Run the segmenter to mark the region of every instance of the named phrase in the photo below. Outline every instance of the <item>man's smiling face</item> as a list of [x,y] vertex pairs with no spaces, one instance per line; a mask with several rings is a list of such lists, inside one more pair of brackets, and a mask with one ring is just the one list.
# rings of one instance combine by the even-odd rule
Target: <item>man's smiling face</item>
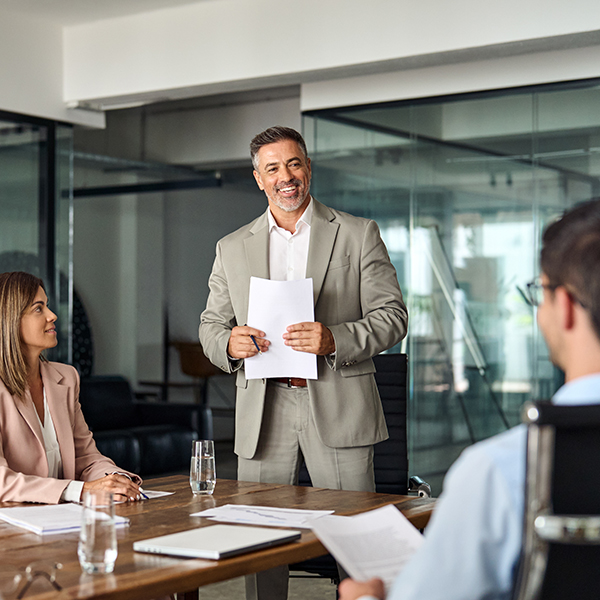
[[306,158],[299,146],[294,140],[284,140],[263,146],[258,152],[258,170],[254,170],[254,176],[259,187],[266,195],[272,210],[275,206],[288,214],[303,209],[308,204],[311,173],[310,159]]

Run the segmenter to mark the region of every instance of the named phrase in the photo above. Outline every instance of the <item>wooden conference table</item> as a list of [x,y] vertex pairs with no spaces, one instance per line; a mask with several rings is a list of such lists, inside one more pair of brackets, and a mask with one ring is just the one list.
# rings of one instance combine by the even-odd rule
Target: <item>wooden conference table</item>
[[[41,537],[20,528],[0,522],[0,569],[7,564],[24,567],[33,561],[60,562],[64,568],[57,573],[57,581],[63,588],[61,592],[51,591],[51,585],[40,576],[24,597],[39,600],[86,599],[113,600],[146,600],[177,592],[193,597],[198,587],[285,564],[297,562],[325,554],[325,549],[310,530],[304,530],[299,541],[218,561],[179,558],[134,552],[132,548],[133,541],[214,524],[206,519],[188,517],[191,513],[225,504],[242,504],[325,510],[335,510],[336,514],[350,515],[394,503],[418,529],[426,526],[434,505],[434,500],[405,496],[331,490],[327,489],[218,480],[214,496],[192,496],[187,476],[175,476],[145,481],[145,488],[176,492],[170,496],[134,503],[117,505],[115,512],[130,519],[130,526],[118,532],[119,554],[113,575],[82,575],[77,556],[78,533],[72,533]],[[11,506],[15,503],[5,503],[0,506]]]

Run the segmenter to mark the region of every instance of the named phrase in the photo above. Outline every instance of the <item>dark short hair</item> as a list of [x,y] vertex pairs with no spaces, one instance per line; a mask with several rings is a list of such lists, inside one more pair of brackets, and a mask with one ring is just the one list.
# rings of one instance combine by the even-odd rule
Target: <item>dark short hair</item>
[[285,140],[290,140],[296,142],[302,151],[305,158],[308,158],[307,148],[304,140],[301,134],[292,128],[281,126],[275,126],[269,128],[255,136],[250,143],[250,153],[254,169],[258,171],[258,152],[263,146]]
[[596,335],[600,341],[600,199],[595,199],[577,205],[565,213],[562,218],[548,226],[544,232],[542,240],[541,268],[549,280],[550,285],[564,285],[589,312]]

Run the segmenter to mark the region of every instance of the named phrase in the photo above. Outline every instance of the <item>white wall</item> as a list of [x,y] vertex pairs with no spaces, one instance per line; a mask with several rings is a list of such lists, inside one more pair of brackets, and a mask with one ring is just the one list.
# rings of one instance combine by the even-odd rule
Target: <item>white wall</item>
[[58,25],[4,11],[0,16],[0,110],[64,121],[99,126],[103,125],[105,117],[101,114],[67,109],[63,99],[63,45],[62,28]]
[[[88,315],[92,332],[95,356],[94,374],[123,374],[135,384],[141,379],[159,380],[162,376],[162,353],[164,293],[164,196],[160,193],[138,195],[104,196],[74,199],[74,284]],[[90,185],[107,183],[104,174],[91,170],[78,173],[77,182],[86,181]],[[112,184],[136,183],[136,177],[115,171]]]
[[165,208],[165,249],[166,287],[169,306],[169,325],[172,338],[196,341],[198,337],[199,316],[205,306],[208,295],[208,281],[215,255],[216,244],[219,239],[257,217],[266,210],[267,202],[263,192],[258,189],[223,186],[225,187],[167,193]]
[[581,45],[585,39],[590,43],[598,44],[598,35],[586,33],[600,29],[600,4],[594,0],[577,0],[549,3],[544,0],[502,0],[491,4],[475,0],[425,0],[417,3],[406,0],[349,0],[345,3],[305,0],[301,6],[276,0],[207,0],[193,4],[136,15],[65,27],[65,100],[115,102],[161,98],[165,99],[313,81],[463,61]]
[[88,314],[92,331],[95,354],[95,374],[122,374],[132,378],[137,377],[136,308],[137,301],[136,250],[136,197],[122,197],[79,198],[75,201],[74,218],[74,284]]
[[[311,84],[303,90],[303,109],[351,103],[377,101],[555,80],[599,76],[600,4],[594,0],[549,3],[543,0],[501,0],[492,5],[476,0],[430,0],[417,3],[399,0],[346,1],[341,11],[339,3],[306,0],[302,6],[271,0],[205,0],[181,6],[63,27],[37,17],[4,11],[0,20],[0,109],[100,127],[104,124],[102,113],[66,108],[68,102],[116,103],[134,101],[152,101],[295,84]],[[331,95],[331,89],[336,93],[327,102],[315,100],[315,95]],[[540,55],[527,61],[525,69],[520,59],[533,53]],[[560,49],[556,56],[547,52]],[[508,62],[493,62],[506,57]],[[323,89],[318,82],[328,82]]]

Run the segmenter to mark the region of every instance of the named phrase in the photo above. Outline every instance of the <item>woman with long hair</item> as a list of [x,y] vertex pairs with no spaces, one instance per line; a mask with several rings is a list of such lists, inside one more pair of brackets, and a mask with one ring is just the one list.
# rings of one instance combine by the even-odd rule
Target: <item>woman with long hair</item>
[[57,345],[56,316],[48,306],[48,301],[42,280],[25,272],[0,273],[0,501],[34,502],[53,504],[63,501],[79,501],[84,491],[102,489],[112,492],[117,500],[139,500],[141,479],[137,475],[118,469],[114,462],[99,452],[83,416],[79,401],[79,376],[74,367],[46,360],[41,352]]

